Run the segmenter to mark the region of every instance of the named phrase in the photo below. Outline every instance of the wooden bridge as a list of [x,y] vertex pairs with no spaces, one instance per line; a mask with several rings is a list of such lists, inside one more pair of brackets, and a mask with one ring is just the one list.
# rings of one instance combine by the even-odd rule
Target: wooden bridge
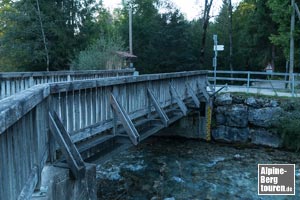
[[35,85],[40,84],[47,83],[60,82],[78,80],[82,80],[108,77],[125,76],[131,75],[134,73],[134,69],[125,69],[121,70],[104,70],[98,71],[94,70],[84,71],[67,71],[45,72],[26,72],[0,73],[0,99],[2,99],[9,96],[29,88]]
[[76,179],[81,179],[84,174],[86,163],[96,160],[104,160],[132,145],[136,145],[143,140],[186,115],[192,110],[202,108],[208,121],[210,117],[210,97],[206,90],[207,84],[207,71],[193,71],[187,72],[133,76],[125,76],[72,81],[47,83],[36,85],[1,100],[0,107],[0,199],[26,199],[30,198],[34,190],[39,188],[41,184],[41,172],[46,165],[67,165]]

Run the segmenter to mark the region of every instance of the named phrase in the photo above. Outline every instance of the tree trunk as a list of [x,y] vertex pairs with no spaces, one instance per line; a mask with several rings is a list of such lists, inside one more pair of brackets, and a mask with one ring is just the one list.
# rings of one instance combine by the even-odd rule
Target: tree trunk
[[49,52],[47,46],[46,39],[44,31],[44,29],[41,16],[40,8],[39,4],[39,0],[36,0],[36,2],[38,14],[40,25],[42,35],[45,52],[46,60],[46,70],[49,71]]
[[292,11],[291,16],[291,23],[290,40],[290,55],[289,72],[289,87],[291,90],[292,84],[292,78],[294,70],[294,39],[295,23],[295,0],[291,0]]
[[204,64],[205,52],[206,39],[208,24],[209,26],[209,20],[210,16],[209,15],[213,0],[205,0],[205,4],[203,18],[203,24],[202,29],[203,27],[201,43],[200,56],[200,64],[202,65]]
[[271,61],[271,63],[274,73],[275,71],[275,45],[272,45]]

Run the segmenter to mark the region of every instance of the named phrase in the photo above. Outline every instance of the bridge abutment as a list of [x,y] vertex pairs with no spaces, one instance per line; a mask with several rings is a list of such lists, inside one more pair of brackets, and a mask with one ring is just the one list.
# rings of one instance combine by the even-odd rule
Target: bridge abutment
[[168,127],[164,129],[160,134],[159,132],[159,136],[165,136],[172,137],[176,136],[194,139],[207,139],[207,129],[206,131],[207,125],[207,120],[200,110],[195,110],[191,112],[187,115],[188,116],[182,118]]
[[54,165],[45,166],[42,172],[41,179],[41,185],[40,190],[36,191],[32,196],[32,199],[37,200],[53,200],[51,199],[60,200],[97,200],[97,192],[96,169],[96,165],[86,163],[86,168],[85,175],[82,179],[77,179],[73,178],[71,174],[70,169],[66,168],[53,166]]

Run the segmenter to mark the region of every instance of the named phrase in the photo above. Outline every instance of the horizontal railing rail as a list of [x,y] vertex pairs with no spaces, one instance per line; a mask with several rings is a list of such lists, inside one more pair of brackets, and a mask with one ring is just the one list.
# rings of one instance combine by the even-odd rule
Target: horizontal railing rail
[[300,85],[300,73],[292,73],[291,78],[289,73],[272,72],[272,73],[267,72],[247,71],[224,71],[220,70],[216,72],[216,77],[214,77],[214,71],[209,71],[208,73],[209,75],[208,80],[216,83],[216,86],[227,84],[230,86],[232,86],[240,88],[244,88],[247,93],[252,89],[264,89],[273,91],[275,95],[279,92],[286,93],[290,93],[291,96],[295,96],[299,93]]
[[61,71],[39,72],[12,72],[0,73],[0,99],[2,99],[9,96],[24,90],[35,85],[40,84],[46,83],[61,82],[77,80],[82,80],[102,78],[111,77],[124,76],[128,76],[133,75],[135,69],[122,69],[120,70],[97,70],[75,71]]
[[[42,84],[34,86],[17,94],[4,99],[0,101],[0,199],[17,199],[20,193],[25,191],[32,187],[40,184],[40,177],[41,171],[47,162],[53,163],[58,159],[55,154],[57,145],[50,133],[49,112],[56,113],[63,126],[70,136],[72,142],[86,141],[87,138],[94,137],[105,130],[112,129],[115,123],[114,112],[110,102],[111,95],[113,95],[132,121],[142,116],[146,116],[155,110],[148,97],[149,90],[151,90],[152,95],[156,97],[157,102],[162,109],[174,104],[174,99],[170,91],[170,85],[176,92],[176,100],[180,99],[183,101],[188,98],[191,98],[190,93],[206,86],[207,71],[195,71],[187,72],[120,77],[53,83]],[[30,186],[24,187],[31,179],[34,180]],[[188,83],[190,91],[188,92],[186,86]],[[38,175],[36,181],[36,171]]]

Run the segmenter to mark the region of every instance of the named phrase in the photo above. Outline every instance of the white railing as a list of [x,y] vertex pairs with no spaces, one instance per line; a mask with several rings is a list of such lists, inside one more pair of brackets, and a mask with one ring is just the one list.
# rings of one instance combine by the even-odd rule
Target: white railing
[[289,73],[284,73],[274,72],[270,73],[266,72],[248,71],[216,71],[216,77],[214,77],[214,71],[209,71],[209,75],[208,80],[216,84],[216,88],[218,86],[227,84],[230,87],[239,88],[240,90],[248,93],[252,91],[259,91],[263,93],[263,91],[268,94],[278,95],[280,93],[284,93],[288,94],[292,96],[298,96],[300,88],[300,73],[293,73],[291,77]]

